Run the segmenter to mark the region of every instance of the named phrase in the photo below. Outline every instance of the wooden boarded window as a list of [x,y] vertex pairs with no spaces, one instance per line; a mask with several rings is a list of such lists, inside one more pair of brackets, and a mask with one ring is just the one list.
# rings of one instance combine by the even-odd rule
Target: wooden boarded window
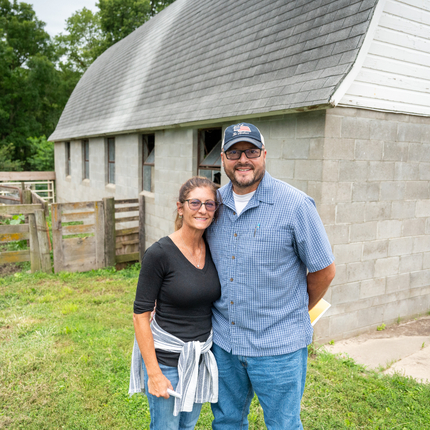
[[89,179],[89,140],[86,139],[82,141],[83,157],[83,179]]
[[222,128],[212,128],[208,129],[202,129],[198,131],[198,175],[206,177],[214,182],[219,187],[221,183],[221,158]]
[[107,180],[109,184],[115,184],[115,138],[108,138],[107,141],[107,159],[108,163]]
[[154,192],[154,172],[155,150],[155,134],[147,134],[142,136],[142,189],[145,191]]
[[65,142],[66,161],[66,176],[70,176],[71,174],[71,153],[70,142]]

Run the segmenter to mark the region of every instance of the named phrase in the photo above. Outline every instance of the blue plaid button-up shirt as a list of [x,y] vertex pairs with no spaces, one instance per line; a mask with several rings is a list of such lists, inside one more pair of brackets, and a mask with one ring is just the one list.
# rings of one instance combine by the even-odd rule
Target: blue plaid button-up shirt
[[254,195],[239,216],[236,212],[231,182],[220,189],[223,202],[220,215],[216,222],[205,232],[222,287],[221,298],[214,303],[213,316],[214,343],[234,355],[255,356],[279,355],[293,352],[311,343],[313,331],[308,313],[307,268],[311,273],[326,268],[334,261],[329,241],[313,200],[304,193],[281,181],[274,179],[266,172]]

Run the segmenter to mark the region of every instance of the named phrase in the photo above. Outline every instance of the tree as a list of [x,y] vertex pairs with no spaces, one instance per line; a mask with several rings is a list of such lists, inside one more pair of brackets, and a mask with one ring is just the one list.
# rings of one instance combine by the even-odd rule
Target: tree
[[28,160],[30,166],[32,170],[39,171],[53,171],[55,167],[54,158],[54,143],[46,140],[45,136],[37,138],[31,138],[31,137],[27,139],[30,143],[33,151],[33,155],[30,160]]
[[169,5],[175,1],[176,0],[168,0],[160,1],[152,0],[150,1],[151,7],[151,11],[150,13],[151,17],[155,16],[156,14],[160,12]]

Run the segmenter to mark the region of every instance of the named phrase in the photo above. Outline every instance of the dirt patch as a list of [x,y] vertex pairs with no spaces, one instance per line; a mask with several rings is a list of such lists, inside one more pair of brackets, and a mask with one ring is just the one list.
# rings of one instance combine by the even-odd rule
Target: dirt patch
[[369,339],[378,339],[395,337],[404,336],[430,336],[430,316],[425,316],[406,322],[402,322],[388,326],[382,331],[374,331],[366,333],[359,337],[366,337]]
[[5,277],[21,271],[23,269],[16,264],[11,263],[8,263],[0,265],[0,277]]

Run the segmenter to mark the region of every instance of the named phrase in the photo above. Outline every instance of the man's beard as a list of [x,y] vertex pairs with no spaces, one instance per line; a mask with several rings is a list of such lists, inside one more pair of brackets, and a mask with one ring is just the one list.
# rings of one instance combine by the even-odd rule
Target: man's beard
[[[255,169],[252,165],[246,165],[248,164],[242,165],[236,165],[232,172],[225,170],[226,175],[228,176],[232,183],[234,187],[241,189],[245,189],[261,181],[264,176],[265,170],[265,162],[260,171]],[[247,180],[240,181],[236,179],[235,174],[236,170],[240,168],[250,168],[253,173],[253,177]]]

